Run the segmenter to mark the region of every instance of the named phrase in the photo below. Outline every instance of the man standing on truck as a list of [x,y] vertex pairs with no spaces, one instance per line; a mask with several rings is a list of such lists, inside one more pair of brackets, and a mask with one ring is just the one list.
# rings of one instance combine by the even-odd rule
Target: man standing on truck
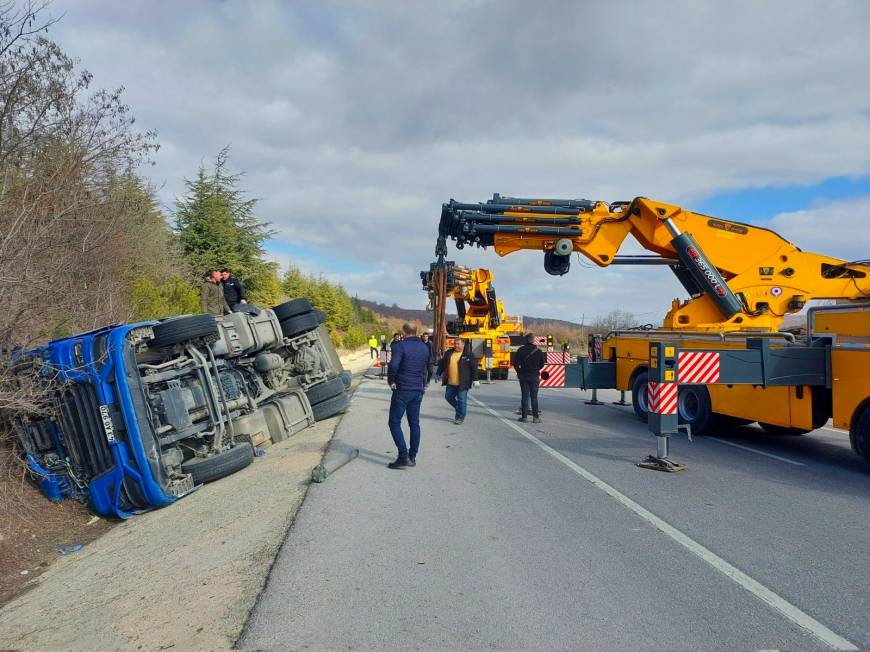
[[[420,443],[420,408],[425,388],[425,376],[430,354],[429,349],[416,335],[416,327],[406,322],[402,327],[404,339],[393,343],[391,350],[391,358],[388,368],[388,382],[392,392],[388,424],[395,444],[398,450],[398,458],[387,466],[391,469],[399,469],[416,466],[416,458]],[[410,432],[410,449],[406,445],[401,423],[406,413]]]
[[545,357],[538,347],[534,344],[534,334],[528,333],[525,336],[525,344],[511,355],[511,364],[515,368],[521,388],[521,411],[520,422],[527,422],[530,404],[534,423],[540,423],[538,400],[538,394],[540,379],[540,372],[545,362]]
[[247,303],[245,290],[242,284],[237,278],[233,277],[226,267],[221,270],[221,283],[225,299],[231,311],[236,311],[239,305]]
[[201,285],[200,294],[201,312],[218,316],[222,316],[231,312],[226,300],[221,284],[221,271],[217,269],[210,269],[205,282]]
[[445,399],[455,410],[454,424],[460,425],[464,422],[467,412],[467,395],[470,388],[480,386],[477,378],[479,363],[479,359],[474,357],[470,349],[465,347],[465,341],[461,338],[457,337],[454,341],[453,349],[447,351],[439,362],[436,374],[442,377],[445,388]]

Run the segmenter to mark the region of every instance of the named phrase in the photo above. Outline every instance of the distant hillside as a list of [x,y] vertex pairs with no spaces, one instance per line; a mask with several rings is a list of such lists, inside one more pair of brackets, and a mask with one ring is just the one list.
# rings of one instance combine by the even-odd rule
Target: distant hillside
[[[359,301],[362,306],[384,317],[392,319],[399,319],[411,322],[419,322],[429,327],[432,326],[431,314],[426,310],[402,308],[396,305],[391,306],[361,299]],[[541,329],[545,327],[564,328],[580,328],[580,324],[568,321],[541,317],[523,316],[523,323],[527,330]],[[447,313],[452,314],[455,318],[455,313]]]
[[[585,350],[586,330],[576,323],[569,321],[539,317],[523,316],[523,323],[526,331],[542,335],[552,334],[558,343],[570,342],[572,349],[578,351]],[[431,315],[428,311],[420,309],[407,309],[394,305],[390,306],[375,302],[359,299],[360,305],[387,321],[396,329],[403,322],[416,323],[428,328],[432,327]],[[456,314],[447,313],[455,319]]]
[[389,306],[383,304],[362,299],[359,300],[360,305],[385,318],[393,320],[400,320],[408,322],[418,322],[428,327],[432,327],[432,322],[431,315],[428,311],[420,309],[407,309],[396,306],[398,305]]

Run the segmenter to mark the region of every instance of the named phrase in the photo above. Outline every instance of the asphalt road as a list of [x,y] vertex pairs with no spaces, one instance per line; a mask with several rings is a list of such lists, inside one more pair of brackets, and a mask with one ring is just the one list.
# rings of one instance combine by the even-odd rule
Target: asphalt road
[[[381,380],[362,383],[336,437],[361,449],[361,457],[309,491],[238,645],[245,649],[302,649],[816,650],[870,648],[870,470],[850,451],[845,434],[824,429],[803,437],[775,438],[752,426],[689,441],[674,438],[670,455],[690,468],[672,475],[637,468],[635,464],[655,449],[655,440],[627,407],[585,405],[580,390],[542,390],[543,424],[516,424],[518,386],[511,380],[475,389],[466,424],[457,427],[438,387],[428,391],[423,406],[423,441],[416,468],[393,472],[384,467],[395,453],[385,425],[389,393]],[[601,392],[602,399],[616,400],[617,392]]]

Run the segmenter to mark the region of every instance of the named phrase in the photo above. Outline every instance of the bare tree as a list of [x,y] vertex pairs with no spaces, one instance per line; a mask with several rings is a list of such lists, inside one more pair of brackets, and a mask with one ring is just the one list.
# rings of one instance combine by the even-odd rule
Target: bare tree
[[591,333],[604,335],[612,331],[631,328],[637,325],[637,319],[633,313],[619,309],[615,309],[610,311],[607,315],[595,319],[590,327]]
[[[130,237],[141,237],[142,229],[130,228],[144,219],[135,204],[144,194],[136,191],[135,171],[156,147],[154,133],[136,131],[129,107],[122,102],[122,89],[91,90],[92,77],[44,35],[54,21],[47,13],[45,2],[1,2],[0,7],[0,307],[0,445],[9,440],[10,416],[46,410],[46,394],[26,376],[16,373],[22,363],[16,351],[49,338],[123,319],[130,313],[125,285],[131,249]],[[151,214],[151,224],[166,226]],[[1,470],[13,455],[0,459]]]

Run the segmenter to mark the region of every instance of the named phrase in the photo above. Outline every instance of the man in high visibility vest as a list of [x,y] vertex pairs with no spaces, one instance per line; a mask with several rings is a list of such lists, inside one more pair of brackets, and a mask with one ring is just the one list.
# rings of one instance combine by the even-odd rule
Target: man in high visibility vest
[[374,359],[378,354],[378,340],[375,335],[371,335],[368,341],[368,344],[370,348],[370,359]]

